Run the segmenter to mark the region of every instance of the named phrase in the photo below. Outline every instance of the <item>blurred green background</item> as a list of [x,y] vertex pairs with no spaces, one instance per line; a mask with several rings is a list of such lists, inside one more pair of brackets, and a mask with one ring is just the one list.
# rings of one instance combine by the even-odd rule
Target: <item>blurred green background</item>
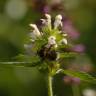
[[[85,49],[83,54],[85,55],[79,57],[72,63],[71,67],[74,66],[79,66],[85,68],[89,72],[95,76],[96,64],[96,37],[96,0],[0,0],[0,61],[10,61],[16,56],[24,51],[24,48],[23,48],[26,37],[26,36],[30,30],[29,25],[31,23],[38,23],[38,20],[43,17],[46,12],[50,13],[54,16],[56,14],[63,14],[66,18],[70,19],[76,29],[80,35],[76,40],[73,40],[74,44],[82,44]],[[47,96],[47,92],[46,77],[44,77],[44,74],[39,72],[37,68],[16,67],[4,66],[0,65],[0,96]],[[78,84],[74,87],[75,84],[66,84],[63,79],[64,76],[61,73],[58,77],[58,75],[54,77],[54,85],[53,83],[54,94],[56,94],[56,96],[86,96],[83,94],[83,90],[90,88],[95,90],[96,85],[85,83],[85,82],[79,85]],[[72,87],[73,87],[79,90],[79,94],[77,91],[77,95],[73,93]],[[95,95],[92,96],[96,96],[96,93]]]

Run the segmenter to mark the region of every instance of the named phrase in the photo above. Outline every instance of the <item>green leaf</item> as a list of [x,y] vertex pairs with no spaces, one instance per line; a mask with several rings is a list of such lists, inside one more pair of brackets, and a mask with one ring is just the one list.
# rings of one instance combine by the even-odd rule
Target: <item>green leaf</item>
[[34,67],[40,65],[41,61],[39,57],[37,56],[31,56],[20,54],[19,55],[15,57],[13,61],[5,62],[0,62],[0,66],[6,66],[4,67],[9,66],[15,66],[13,67],[17,66],[30,67]]
[[76,57],[77,53],[71,52],[64,52],[66,53],[61,53],[60,58],[67,58]]
[[91,75],[84,72],[79,71],[67,70],[62,70],[63,73],[70,76],[80,78],[80,80],[85,81],[92,83],[96,83],[96,78],[92,76]]
[[37,62],[0,62],[0,67],[18,67],[16,66],[20,67],[18,66],[22,67],[20,66],[25,67],[35,67],[41,64],[41,62],[39,61]]
[[45,27],[42,28],[42,31],[44,35],[44,37],[49,37],[50,36],[50,32],[49,28],[45,26]]

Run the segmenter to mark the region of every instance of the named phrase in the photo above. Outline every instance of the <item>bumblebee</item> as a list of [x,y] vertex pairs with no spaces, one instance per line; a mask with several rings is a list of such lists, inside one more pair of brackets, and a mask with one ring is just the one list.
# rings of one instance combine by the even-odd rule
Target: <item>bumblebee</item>
[[57,56],[57,52],[56,51],[53,47],[53,45],[48,46],[48,47],[45,45],[41,47],[41,48],[37,53],[40,57],[43,61],[44,60],[47,59],[52,61],[56,60]]

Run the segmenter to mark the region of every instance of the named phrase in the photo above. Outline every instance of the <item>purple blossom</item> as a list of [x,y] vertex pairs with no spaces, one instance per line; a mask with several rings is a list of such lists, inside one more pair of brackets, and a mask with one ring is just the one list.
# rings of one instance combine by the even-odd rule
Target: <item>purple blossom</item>
[[80,78],[73,77],[75,78],[72,78],[73,83],[78,84],[80,84]]
[[80,52],[80,53],[85,51],[85,46],[82,44],[77,44],[79,45],[75,45],[72,49],[72,51],[79,52]]
[[63,27],[64,29],[62,30],[66,31],[66,32],[69,36],[70,38],[74,39],[78,39],[80,35],[80,34],[73,26],[72,22],[69,20],[64,20],[64,24]]
[[50,8],[50,7],[46,5],[43,9],[44,14],[45,13],[49,13],[51,9]]
[[76,84],[80,84],[80,79],[75,77],[68,76],[64,76],[64,82],[67,84],[73,84],[71,83]]
[[63,79],[65,83],[70,84],[71,82],[71,77],[67,76],[64,76],[64,79]]

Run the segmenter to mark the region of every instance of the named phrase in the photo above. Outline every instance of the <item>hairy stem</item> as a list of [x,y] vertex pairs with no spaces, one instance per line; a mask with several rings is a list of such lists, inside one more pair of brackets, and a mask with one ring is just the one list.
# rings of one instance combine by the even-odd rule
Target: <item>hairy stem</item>
[[48,76],[48,96],[53,96],[52,83],[52,78],[53,78],[49,73]]

